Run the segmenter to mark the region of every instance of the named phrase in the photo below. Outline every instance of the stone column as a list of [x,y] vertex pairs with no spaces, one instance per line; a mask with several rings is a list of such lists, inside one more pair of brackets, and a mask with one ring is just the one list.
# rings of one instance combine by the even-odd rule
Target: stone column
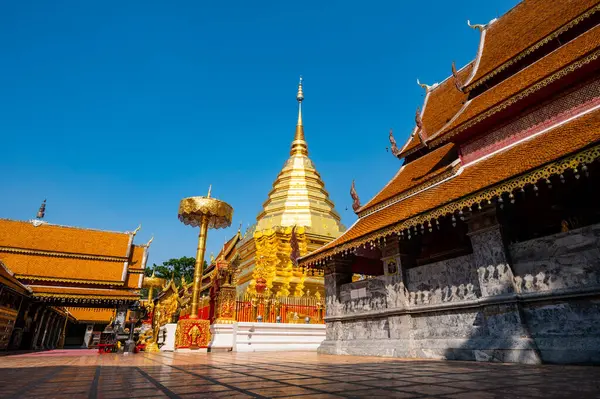
[[49,337],[51,331],[54,326],[56,315],[55,313],[51,312],[47,322],[46,327],[43,334],[40,346],[43,349],[47,349],[47,340]]
[[351,260],[346,260],[334,259],[327,263],[324,270],[324,278],[326,305],[325,311],[326,315],[326,340],[319,346],[318,351],[320,353],[339,354],[338,347],[342,326],[340,321],[327,321],[328,317],[342,316],[343,312],[341,293],[341,286],[352,282]]
[[506,303],[493,304],[485,305],[478,316],[478,322],[483,333],[489,335],[482,339],[478,338],[472,339],[469,346],[473,349],[474,360],[489,361],[514,362],[536,364],[542,363],[534,341],[531,337],[526,322],[515,294],[514,278],[507,249],[502,233],[501,226],[497,221],[495,209],[491,209],[483,212],[475,213],[468,219],[470,237],[473,250],[473,261],[478,273],[482,300],[506,300]]
[[491,210],[472,215],[469,220],[469,234],[473,250],[473,260],[478,273],[482,297],[487,297],[501,295],[509,295],[515,293],[513,273],[509,261],[509,257],[502,234],[501,227],[496,218],[495,210]]
[[46,350],[47,349],[53,349],[53,341],[55,333],[57,326],[56,320],[57,320],[58,315],[55,314],[53,318],[51,326],[49,330],[45,345]]
[[[334,301],[341,302],[341,294],[340,289],[343,284],[352,283],[351,260],[337,260],[335,259],[328,262],[324,270],[324,278],[325,292],[327,303]],[[335,309],[332,309],[333,313],[331,315],[335,315]],[[327,310],[327,315],[330,315],[329,308]]]
[[45,329],[45,324],[47,315],[49,311],[48,309],[44,309],[39,317],[32,342],[31,349],[35,350],[38,349],[38,342],[40,334],[41,331]]
[[81,348],[89,348],[90,341],[92,337],[94,324],[87,324],[85,334],[83,340],[83,344],[82,342]]
[[60,329],[59,317],[58,319],[58,316],[49,341],[49,348],[54,350],[57,346],[57,335]]
[[59,315],[57,315],[55,323],[54,332],[51,339],[50,344],[51,348],[54,349],[58,347],[58,341],[60,333],[62,329],[62,317]]
[[64,320],[60,320],[61,326],[60,332],[60,336],[58,341],[57,346],[59,349],[63,349],[64,347],[65,342],[66,338],[66,333],[68,321],[68,315],[66,315]]
[[115,321],[119,326],[119,332],[121,332],[125,327],[126,318],[127,310],[128,307],[127,304],[122,304],[118,306],[116,314]]

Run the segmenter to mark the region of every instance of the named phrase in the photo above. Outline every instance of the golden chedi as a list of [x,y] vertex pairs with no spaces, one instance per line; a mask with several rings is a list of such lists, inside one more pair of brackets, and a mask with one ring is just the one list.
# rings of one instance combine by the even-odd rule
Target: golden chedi
[[269,293],[281,296],[303,296],[309,290],[313,293],[324,293],[323,280],[322,275],[308,273],[293,265],[290,255],[292,250],[290,243],[293,231],[298,244],[300,255],[305,255],[340,236],[345,229],[336,211],[323,182],[308,154],[308,147],[305,138],[302,116],[303,88],[301,77],[296,98],[298,103],[298,120],[289,158],[278,175],[257,219],[256,225],[249,229],[244,236],[237,244],[235,250],[239,258],[237,278],[238,292],[255,292],[255,286],[258,279],[259,285],[266,284]]

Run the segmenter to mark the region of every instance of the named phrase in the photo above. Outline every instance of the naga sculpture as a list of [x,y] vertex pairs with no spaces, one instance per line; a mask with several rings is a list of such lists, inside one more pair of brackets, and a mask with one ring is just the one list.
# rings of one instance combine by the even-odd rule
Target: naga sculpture
[[393,155],[397,157],[401,152],[397,145],[396,141],[393,135],[393,129],[390,129],[389,135],[389,139],[391,146],[391,151]]
[[478,30],[481,32],[488,26],[484,24],[471,24],[469,19],[468,21],[467,19],[467,24],[470,28]]
[[428,94],[431,90],[432,90],[438,86],[438,83],[435,83],[432,85],[431,86],[420,82],[420,81],[417,77],[417,84],[421,87],[425,89]]
[[455,86],[460,92],[464,92],[462,87],[463,85],[458,76],[458,74],[454,60],[452,63],[452,74]]
[[359,208],[361,207],[360,200],[355,188],[355,182],[353,179],[352,183],[350,193],[352,197],[353,201],[352,207],[355,213],[356,213]]

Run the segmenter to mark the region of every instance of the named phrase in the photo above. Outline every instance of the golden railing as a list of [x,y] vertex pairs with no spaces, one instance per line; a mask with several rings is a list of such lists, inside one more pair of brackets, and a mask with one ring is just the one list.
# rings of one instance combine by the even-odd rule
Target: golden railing
[[241,322],[254,322],[258,321],[276,323],[301,323],[320,324],[324,323],[324,316],[325,312],[324,301],[320,298],[312,296],[294,297],[279,297],[267,296],[259,294],[246,294],[237,297],[236,304],[236,321]]

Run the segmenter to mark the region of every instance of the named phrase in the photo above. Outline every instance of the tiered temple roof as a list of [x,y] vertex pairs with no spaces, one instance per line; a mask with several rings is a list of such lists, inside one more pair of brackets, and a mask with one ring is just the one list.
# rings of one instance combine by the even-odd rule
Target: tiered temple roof
[[227,241],[214,259],[211,259],[211,261],[207,268],[205,269],[203,274],[201,292],[209,288],[211,283],[211,277],[213,273],[216,266],[217,262],[222,261],[229,262],[235,255],[235,247],[241,238],[241,233],[239,230],[234,236]]
[[564,35],[598,11],[598,0],[563,0],[549,4],[544,0],[528,0],[520,3],[498,20],[493,22],[482,31],[480,49],[476,61],[476,69],[465,85],[469,90],[484,83],[519,61],[538,50],[547,45],[554,39]]
[[598,77],[600,46],[599,1],[567,1],[550,4],[542,0],[526,0],[498,20],[484,26],[480,24],[481,38],[479,52],[476,59],[441,83],[430,86],[423,85],[427,93],[421,112],[417,114],[415,128],[397,156],[405,162],[394,178],[375,196],[358,210],[359,220],[340,237],[303,258],[302,265],[314,265],[331,256],[346,253],[401,234],[413,234],[432,229],[443,218],[459,217],[463,211],[490,201],[501,201],[515,190],[524,188],[537,190],[536,184],[553,179],[569,170],[576,174],[577,170],[600,156],[600,81]]
[[46,302],[55,302],[63,305],[88,303],[110,305],[139,299],[138,291],[141,287],[149,243],[144,245],[134,245],[133,240],[137,231],[123,233],[88,229],[50,224],[39,220],[29,221],[20,221],[0,219],[0,258],[12,272],[17,280],[26,285],[32,291],[32,296]]

